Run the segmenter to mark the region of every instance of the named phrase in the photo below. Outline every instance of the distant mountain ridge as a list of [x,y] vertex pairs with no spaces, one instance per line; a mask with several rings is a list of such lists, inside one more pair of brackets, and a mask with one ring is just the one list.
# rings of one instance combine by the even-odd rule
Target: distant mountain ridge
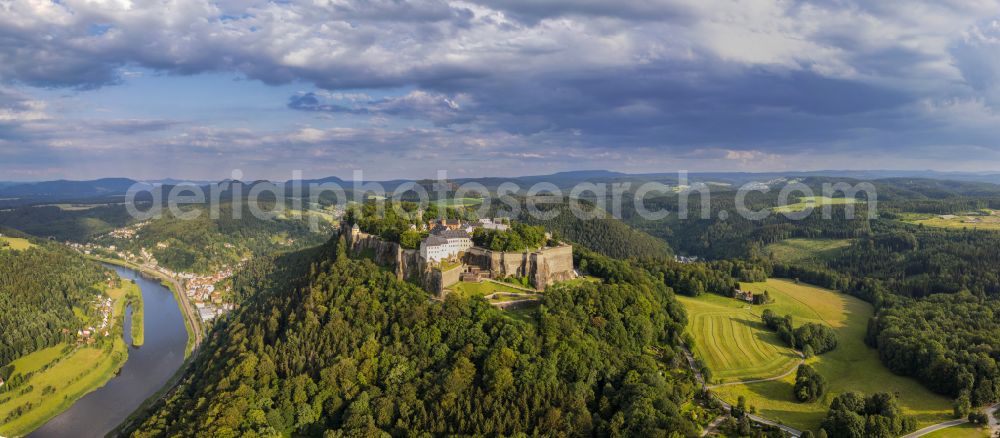
[[0,197],[18,198],[22,197],[43,198],[55,198],[66,199],[96,197],[119,194],[124,195],[127,190],[138,182],[137,181],[125,178],[105,178],[88,181],[77,181],[61,180],[30,183],[16,184],[0,188]]
[[[688,184],[696,182],[718,182],[736,185],[752,182],[764,182],[782,178],[791,179],[818,178],[840,178],[910,184],[908,179],[978,183],[1000,185],[1000,172],[947,172],[927,170],[823,170],[818,171],[760,172],[691,172],[687,174]],[[86,181],[59,180],[26,183],[12,182],[0,182],[0,199],[25,199],[41,202],[80,200],[118,196],[122,196],[137,183],[149,186],[160,184],[168,186],[183,183],[191,183],[204,187],[232,181],[227,179],[218,182],[198,181],[187,181],[171,178],[141,181],[125,178],[105,178]],[[524,188],[539,182],[549,182],[565,189],[581,182],[592,182],[596,183],[657,181],[677,185],[679,174],[675,172],[631,174],[605,170],[580,170],[517,177],[487,177],[450,179],[455,183],[477,182],[493,189],[503,182],[516,182]],[[348,189],[356,182],[333,176],[323,178],[303,180],[304,185],[312,184],[335,183]],[[363,181],[381,184],[389,192],[403,184],[413,182],[431,182],[431,179],[397,179],[380,181]],[[269,181],[262,180],[250,183],[240,182],[245,188]],[[291,187],[291,181],[275,182],[278,186]]]

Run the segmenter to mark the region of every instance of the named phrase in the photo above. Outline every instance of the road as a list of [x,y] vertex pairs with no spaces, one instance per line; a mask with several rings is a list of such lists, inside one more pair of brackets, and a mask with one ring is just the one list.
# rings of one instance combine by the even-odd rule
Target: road
[[[963,418],[961,419],[956,419],[926,427],[907,435],[901,438],[915,438],[923,436],[939,430],[961,425],[968,422],[968,418]],[[982,409],[989,419],[990,435],[994,436],[1000,428],[1000,426],[995,416],[996,412],[1000,409],[1000,404],[998,404]]]
[[[802,431],[764,418],[753,414],[746,414],[749,419],[757,423],[776,427],[796,438],[802,436]],[[712,389],[705,382],[704,378],[700,371],[696,366],[695,360],[692,354],[683,344],[681,348],[687,360],[690,367],[693,371],[697,381],[701,384],[704,389],[708,390]],[[731,405],[717,396],[715,398],[723,406],[726,411],[731,411]],[[733,384],[739,384],[752,383],[753,381],[736,382]],[[764,379],[760,381],[775,380],[774,379]],[[786,377],[790,372],[785,374]],[[777,378],[782,378],[782,375]]]
[[176,292],[178,302],[181,304],[187,319],[192,326],[192,330],[194,337],[194,342],[192,348],[192,356],[201,344],[203,335],[203,331],[201,325],[201,320],[196,308],[192,306],[178,280],[164,273],[157,271],[152,271],[158,273],[160,278],[165,279],[171,283],[172,287]]
[[187,323],[191,325],[191,330],[194,338],[191,352],[192,356],[201,344],[203,336],[200,316],[197,311],[187,298],[179,281],[170,275],[152,267],[143,265],[139,265],[126,261],[115,259],[110,259],[94,256],[87,256],[95,260],[107,263],[123,266],[127,268],[134,269],[168,282],[171,289],[175,293],[175,297],[184,313]]
[[969,421],[966,419],[957,419],[929,426],[904,436],[903,438],[914,438],[922,436],[943,429],[955,426],[961,425]]
[[1000,411],[1000,402],[987,409],[987,413],[989,420],[989,425],[991,433],[991,436],[996,436],[1000,431],[1000,420],[998,420],[997,416]]

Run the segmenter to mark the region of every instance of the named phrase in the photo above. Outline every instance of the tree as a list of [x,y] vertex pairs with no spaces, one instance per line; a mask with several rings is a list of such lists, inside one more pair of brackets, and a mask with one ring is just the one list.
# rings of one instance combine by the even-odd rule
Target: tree
[[831,436],[850,438],[875,437],[883,437],[887,438],[903,435],[917,428],[915,418],[902,415],[902,411],[894,395],[887,393],[877,393],[867,397],[857,392],[849,392],[840,395],[834,399],[826,418],[820,426]]
[[966,417],[971,412],[972,406],[969,397],[967,393],[963,392],[953,403],[953,413],[956,418],[961,418]]
[[988,417],[985,413],[977,411],[973,411],[968,414],[968,420],[972,423],[978,425],[985,425],[989,423]]
[[802,402],[812,402],[825,395],[827,383],[823,377],[809,365],[801,364],[798,369],[793,390],[796,399]]

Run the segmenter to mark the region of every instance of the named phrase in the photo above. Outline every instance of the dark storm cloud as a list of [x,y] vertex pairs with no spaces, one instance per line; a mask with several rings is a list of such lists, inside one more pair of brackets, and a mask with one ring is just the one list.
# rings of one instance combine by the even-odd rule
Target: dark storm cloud
[[[59,125],[38,101],[4,106],[0,93],[0,139],[30,139],[43,148],[93,147],[94,143],[112,144],[128,135],[149,135],[178,154],[188,151],[221,155],[258,146],[276,162],[289,159],[267,144],[324,155],[315,142],[330,142],[338,147],[373,138],[358,155],[406,151],[405,142],[417,143],[415,157],[441,159],[432,151],[453,148],[486,157],[555,157],[561,149],[595,157],[641,160],[657,153],[688,157],[738,157],[743,161],[785,154],[873,150],[883,154],[916,151],[928,157],[931,146],[999,149],[996,108],[1000,101],[1000,6],[997,2],[915,1],[906,3],[867,1],[734,2],[719,0],[685,1],[514,0],[453,2],[443,0],[310,2],[176,0],[168,9],[155,2],[66,0],[59,2],[13,2],[0,18],[0,83],[92,89],[121,84],[123,69],[136,67],[169,74],[192,75],[207,72],[227,72],[268,84],[305,83],[310,91],[289,96],[288,110],[327,115],[323,120],[366,119],[390,120],[392,128],[378,127],[346,132],[335,127],[229,131],[211,126],[192,126],[159,119],[69,122],[76,133],[46,131]],[[344,97],[364,89],[379,97]]]

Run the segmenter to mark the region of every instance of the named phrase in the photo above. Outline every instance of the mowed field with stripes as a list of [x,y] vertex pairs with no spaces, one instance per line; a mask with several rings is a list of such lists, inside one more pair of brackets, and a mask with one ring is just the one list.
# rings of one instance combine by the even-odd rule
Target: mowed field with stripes
[[782,374],[797,365],[799,358],[796,353],[787,347],[776,334],[765,329],[757,309],[737,300],[710,294],[706,294],[696,298],[678,296],[688,310],[689,318],[688,330],[695,338],[694,354],[705,362],[712,372],[712,383],[719,383],[772,377]]
[[694,354],[704,362],[712,372],[710,384],[737,382],[773,378],[795,369],[799,361],[797,354],[786,346],[775,334],[764,327],[760,316],[765,308],[779,315],[792,314],[795,328],[808,322],[826,325],[834,329],[839,340],[836,350],[805,360],[827,379],[829,390],[819,401],[801,404],[794,397],[794,372],[782,378],[764,382],[738,383],[712,388],[715,394],[730,403],[735,403],[741,396],[764,417],[801,429],[817,430],[835,396],[847,391],[873,392],[882,391],[897,395],[904,413],[915,416],[921,427],[950,419],[951,401],[947,398],[933,393],[912,379],[895,375],[880,363],[877,350],[865,346],[864,340],[868,319],[874,314],[871,305],[854,297],[826,289],[782,279],[769,279],[760,283],[742,283],[742,289],[760,293],[766,290],[775,302],[771,304],[756,307],[734,299],[706,293],[696,298],[678,296],[688,312],[688,330],[694,338]]

